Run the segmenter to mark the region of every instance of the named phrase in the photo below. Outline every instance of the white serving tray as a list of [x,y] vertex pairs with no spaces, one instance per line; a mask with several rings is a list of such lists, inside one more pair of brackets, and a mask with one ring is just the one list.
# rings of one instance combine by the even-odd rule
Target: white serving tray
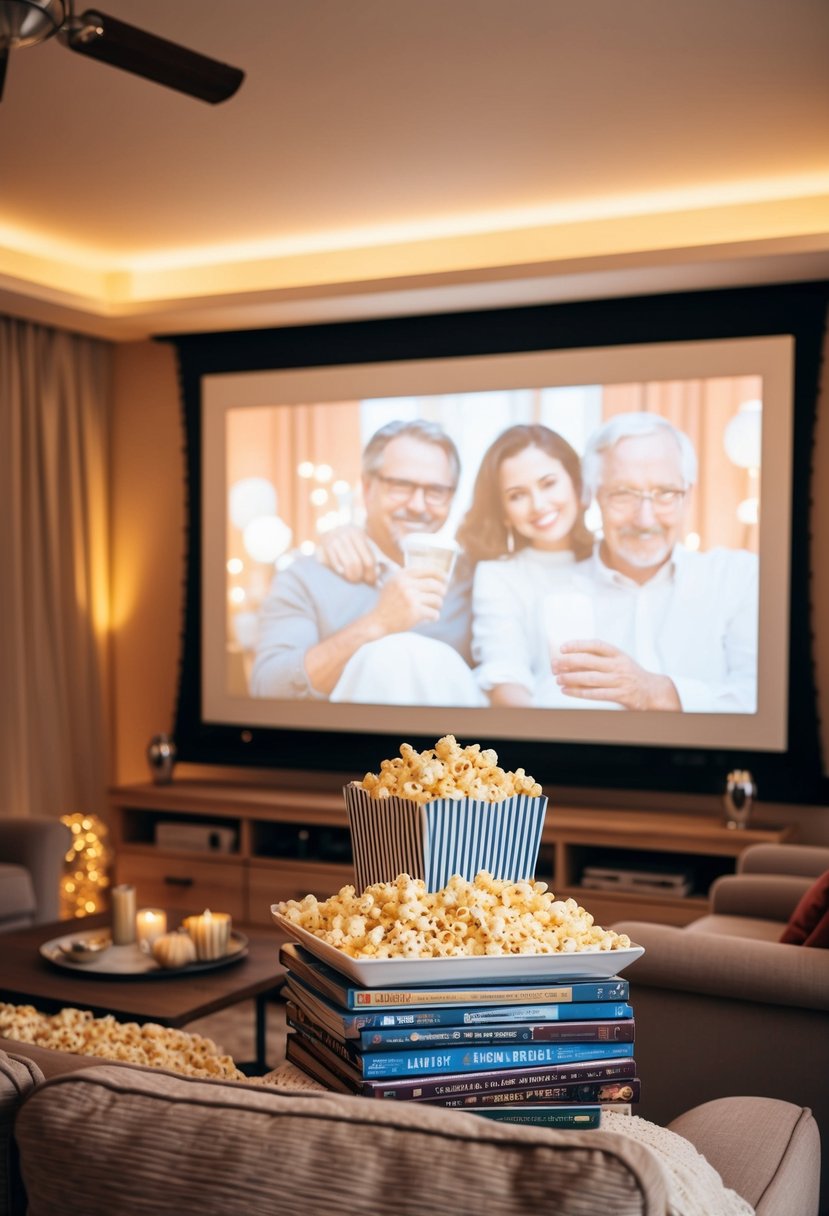
[[485,981],[496,984],[519,984],[551,981],[555,983],[572,979],[610,979],[644,954],[644,947],[633,945],[629,949],[606,950],[595,949],[565,954],[530,954],[427,959],[354,959],[282,916],[274,905],[271,910],[274,921],[285,935],[294,939],[315,956],[361,986],[369,988],[388,988],[404,986],[473,985]]

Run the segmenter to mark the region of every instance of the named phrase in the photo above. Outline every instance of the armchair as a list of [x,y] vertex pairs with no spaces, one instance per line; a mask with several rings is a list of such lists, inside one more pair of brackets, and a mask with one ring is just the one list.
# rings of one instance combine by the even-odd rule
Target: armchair
[[22,817],[0,817],[0,933],[28,925],[58,920],[60,904],[60,883],[65,855],[71,844],[71,831],[57,819]]
[[[636,1056],[642,1080],[642,1097],[636,1112],[647,1119],[666,1125],[686,1108],[729,1095],[754,1095],[788,1100],[812,1109],[827,1153],[829,1147],[829,950],[780,943],[779,938],[803,894],[829,866],[829,848],[793,845],[755,845],[744,851],[735,874],[717,879],[711,890],[708,914],[684,928],[630,921],[613,925],[646,950],[630,971],[631,996],[636,1018]],[[823,1168],[820,1212],[829,1216],[829,1169]]]

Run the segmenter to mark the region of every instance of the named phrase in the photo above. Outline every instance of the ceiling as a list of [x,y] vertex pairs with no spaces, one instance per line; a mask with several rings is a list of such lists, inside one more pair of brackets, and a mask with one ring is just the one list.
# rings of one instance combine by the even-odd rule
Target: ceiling
[[105,0],[105,12],[245,69],[246,79],[236,97],[214,107],[70,52],[55,41],[12,52],[0,118],[0,310],[108,337],[128,339],[163,332],[208,330],[760,281],[829,277],[829,4],[824,0],[512,0],[210,0]]

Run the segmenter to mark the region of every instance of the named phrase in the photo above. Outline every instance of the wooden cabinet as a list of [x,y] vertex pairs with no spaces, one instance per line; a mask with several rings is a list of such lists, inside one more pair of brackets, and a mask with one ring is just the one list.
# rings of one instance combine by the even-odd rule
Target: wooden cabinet
[[212,909],[230,913],[235,921],[248,921],[245,893],[246,882],[244,865],[238,861],[228,864],[220,860],[205,860],[194,858],[188,854],[168,853],[160,850],[156,853],[120,853],[117,863],[118,881],[135,885],[139,901],[142,906],[196,910]]
[[607,926],[620,919],[637,919],[682,926],[706,912],[708,891],[713,881],[722,874],[733,873],[741,851],[755,843],[779,843],[794,836],[793,827],[760,827],[734,831],[714,816],[627,810],[599,810],[552,805],[548,808],[537,872],[562,897],[572,897],[591,911],[596,921]]
[[117,788],[110,793],[110,826],[115,856],[115,881],[135,884],[139,904],[196,912],[208,908],[229,912],[240,923],[270,925],[270,906],[279,900],[302,897],[310,892],[323,899],[354,879],[347,822],[342,794],[321,794],[182,780],[166,785],[136,785]]
[[[116,857],[116,881],[135,884],[139,903],[196,912],[208,907],[228,912],[241,923],[269,924],[271,903],[312,893],[323,899],[354,879],[343,794],[182,780],[166,785],[132,785],[110,792],[110,825]],[[751,843],[784,841],[795,835],[792,828],[759,827],[732,831],[714,816],[561,806],[550,800],[536,873],[561,897],[574,896],[603,925],[628,917],[682,926],[705,912],[708,888],[720,874],[733,873],[739,854]]]

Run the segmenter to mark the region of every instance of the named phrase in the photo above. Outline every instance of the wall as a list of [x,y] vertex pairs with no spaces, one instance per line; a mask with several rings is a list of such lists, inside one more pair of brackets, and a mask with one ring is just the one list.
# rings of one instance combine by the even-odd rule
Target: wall
[[[116,351],[112,468],[113,672],[112,699],[114,749],[112,778],[115,784],[148,780],[144,749],[152,734],[173,729],[185,569],[185,500],[184,437],[173,348],[163,343],[121,344]],[[812,524],[813,620],[819,624],[816,639],[817,678],[821,705],[829,708],[829,567],[819,560],[819,546],[829,531],[829,479],[814,478]],[[829,809],[760,805],[757,817],[776,823],[798,822],[802,841],[829,844]],[[718,798],[683,795],[611,795],[601,794],[604,804],[665,807],[721,813]],[[309,776],[180,766],[176,775],[289,784],[298,779],[310,785]],[[824,392],[817,430],[815,468],[829,467],[829,392]],[[558,791],[559,800],[599,802],[599,798],[580,791]],[[314,788],[337,788],[342,782],[339,776],[322,774],[313,779]],[[829,772],[829,722],[824,708],[822,733],[824,757]]]

